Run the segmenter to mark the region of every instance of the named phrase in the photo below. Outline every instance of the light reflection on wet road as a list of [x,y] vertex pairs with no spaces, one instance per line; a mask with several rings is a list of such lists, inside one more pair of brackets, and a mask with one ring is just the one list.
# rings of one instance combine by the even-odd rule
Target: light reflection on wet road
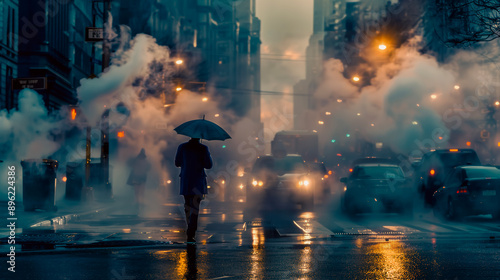
[[[365,215],[349,219],[323,209],[315,212],[280,212],[259,214],[250,218],[239,209],[223,212],[224,207],[213,205],[201,215],[198,245],[192,246],[176,243],[159,247],[94,249],[76,250],[70,253],[59,250],[52,253],[32,253],[19,255],[17,264],[20,272],[15,279],[145,279],[471,279],[500,279],[500,224],[487,217],[473,217],[461,222],[445,222],[437,220],[428,212],[417,213],[413,220],[389,214]],[[56,226],[55,232],[70,232],[75,229],[97,232],[103,224],[108,224],[105,231],[108,240],[157,239],[161,238],[182,242],[184,237],[182,216],[173,207],[166,218],[155,217],[143,218],[115,215]]]

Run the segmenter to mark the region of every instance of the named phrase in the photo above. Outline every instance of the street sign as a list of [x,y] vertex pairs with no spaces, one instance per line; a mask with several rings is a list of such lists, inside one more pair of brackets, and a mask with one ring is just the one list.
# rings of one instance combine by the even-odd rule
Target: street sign
[[103,28],[90,27],[86,27],[85,32],[85,41],[90,42],[97,42],[102,41],[104,37],[104,33]]
[[12,81],[12,89],[16,90],[20,90],[28,88],[31,89],[36,90],[47,89],[47,79],[44,77],[32,77],[28,78],[13,78]]

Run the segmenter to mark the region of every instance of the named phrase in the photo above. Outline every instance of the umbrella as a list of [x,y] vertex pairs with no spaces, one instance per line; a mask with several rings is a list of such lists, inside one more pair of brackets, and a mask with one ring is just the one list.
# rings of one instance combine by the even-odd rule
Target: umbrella
[[223,140],[231,138],[227,132],[222,128],[218,125],[214,123],[203,118],[203,119],[192,120],[184,123],[173,129],[179,134],[188,136],[192,138],[198,138],[208,140]]

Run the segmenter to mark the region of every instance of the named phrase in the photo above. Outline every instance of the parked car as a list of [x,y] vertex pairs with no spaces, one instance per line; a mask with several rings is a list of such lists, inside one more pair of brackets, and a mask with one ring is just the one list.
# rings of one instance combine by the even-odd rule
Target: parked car
[[284,203],[290,206],[298,205],[303,209],[312,209],[314,202],[314,190],[315,186],[308,169],[304,161],[300,155],[290,154],[283,157],[263,156],[258,158],[253,167],[249,178],[251,178],[247,185],[247,202],[250,207],[257,208],[264,208],[276,203]]
[[457,219],[469,215],[492,214],[494,219],[498,219],[500,214],[500,170],[493,166],[460,166],[452,169],[447,177],[443,186],[434,193],[435,202],[434,211],[437,216],[444,217],[448,219]]
[[467,165],[482,165],[475,151],[471,149],[442,149],[424,154],[419,166],[417,166],[415,174],[417,190],[422,194],[426,205],[434,205],[433,196],[434,192],[441,187],[442,187],[447,174],[456,166]]
[[344,190],[344,194],[341,200],[341,206],[343,211],[347,214],[354,214],[368,212],[372,212],[379,209],[385,212],[395,212],[411,214],[413,209],[413,195],[411,185],[411,181],[407,179],[401,167],[395,164],[387,164],[368,163],[364,164],[359,164],[354,166],[350,176],[341,178],[340,181],[345,184]]

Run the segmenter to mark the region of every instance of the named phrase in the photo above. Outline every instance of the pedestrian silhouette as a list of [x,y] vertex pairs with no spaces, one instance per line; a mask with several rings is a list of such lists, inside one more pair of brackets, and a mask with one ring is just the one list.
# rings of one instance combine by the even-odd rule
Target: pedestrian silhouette
[[127,181],[127,184],[134,187],[135,197],[135,203],[136,209],[138,214],[142,212],[145,204],[145,198],[144,200],[145,192],[145,184],[147,180],[147,174],[150,168],[150,164],[147,158],[144,148],[142,148],[139,154],[135,157],[129,160],[129,166],[131,167],[131,171]]
[[213,164],[208,147],[200,143],[200,138],[192,138],[187,142],[182,144],[178,147],[175,159],[175,165],[181,168],[180,175],[180,195],[183,195],[185,200],[184,207],[186,216],[187,230],[187,243],[195,242],[195,236],[197,228],[199,209],[200,203],[207,191],[207,183],[205,169],[211,169]]

